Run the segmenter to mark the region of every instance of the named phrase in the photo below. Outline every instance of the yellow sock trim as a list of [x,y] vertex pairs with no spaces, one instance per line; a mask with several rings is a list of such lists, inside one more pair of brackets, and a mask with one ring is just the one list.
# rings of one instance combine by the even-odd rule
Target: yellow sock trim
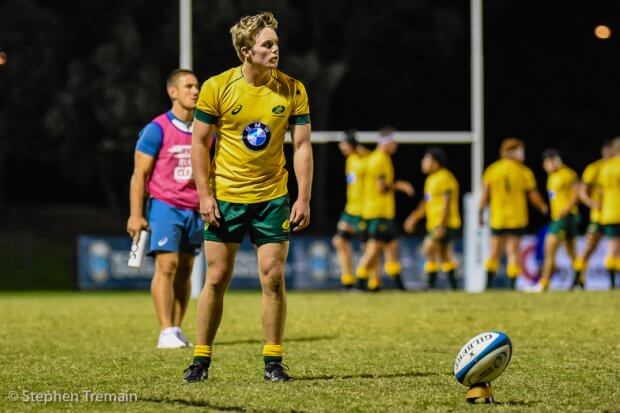
[[615,260],[613,256],[607,256],[604,261],[604,265],[605,269],[610,270],[614,270],[615,268]]
[[265,344],[263,348],[263,356],[269,356],[280,357],[284,355],[284,349],[283,345],[277,344]]
[[436,272],[439,270],[439,266],[437,262],[431,261],[426,261],[424,264],[424,272],[428,273],[432,272]]
[[448,261],[450,262],[446,262],[442,263],[441,268],[443,272],[448,272],[456,269],[457,267],[458,269],[458,263],[453,261]]
[[395,276],[400,274],[401,272],[401,266],[399,262],[386,262],[384,267],[385,273],[389,276]]
[[341,277],[341,281],[342,285],[353,285],[355,282],[355,277],[351,274],[343,274]]
[[209,359],[212,355],[212,346],[204,345],[199,345],[197,344],[194,346],[193,357],[209,357]]
[[499,268],[499,262],[498,260],[488,259],[485,262],[485,269],[488,271],[497,272],[497,271]]
[[374,278],[370,278],[368,282],[368,288],[369,290],[373,290],[379,288],[381,284],[380,279],[376,277],[372,277]]
[[364,267],[358,267],[356,271],[357,278],[362,279],[368,279],[368,270]]
[[587,264],[584,259],[580,258],[576,258],[573,263],[573,270],[576,271],[584,271],[586,268]]
[[550,280],[547,278],[543,278],[545,277],[541,278],[539,282],[541,286],[545,289],[547,289],[549,285]]
[[514,278],[518,277],[521,273],[522,271],[521,267],[517,264],[509,264],[507,267],[506,271],[509,278]]

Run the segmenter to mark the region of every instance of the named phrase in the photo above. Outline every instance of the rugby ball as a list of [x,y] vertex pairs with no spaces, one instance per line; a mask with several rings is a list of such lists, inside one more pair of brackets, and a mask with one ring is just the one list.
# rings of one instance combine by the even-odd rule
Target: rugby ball
[[497,378],[506,368],[511,358],[512,350],[512,345],[508,336],[501,332],[494,332],[492,331],[479,334],[468,341],[461,349],[456,358],[454,366],[454,373],[456,380],[466,386],[472,386],[479,383],[488,383]]

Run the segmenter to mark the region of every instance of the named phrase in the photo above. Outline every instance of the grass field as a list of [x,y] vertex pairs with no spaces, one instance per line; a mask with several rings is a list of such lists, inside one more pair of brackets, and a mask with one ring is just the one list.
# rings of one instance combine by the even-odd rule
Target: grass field
[[[0,293],[2,325],[0,361],[0,411],[56,410],[109,411],[327,411],[620,411],[620,292],[598,292],[553,293],[542,295],[502,292],[473,295],[462,293],[409,293],[385,292],[375,295],[336,293],[290,293],[285,360],[296,380],[290,383],[265,383],[262,379],[260,297],[256,292],[232,292],[227,297],[224,319],[215,346],[209,381],[197,384],[182,383],[182,372],[191,359],[191,350],[155,350],[157,325],[148,293]],[[494,384],[498,406],[469,406],[463,401],[466,388],[456,382],[452,374],[453,361],[460,347],[473,335],[486,330],[502,330],[512,338],[514,349],[512,362]],[[135,393],[137,400],[126,402],[84,400],[84,390],[96,393],[102,398]],[[192,302],[183,328],[193,336],[196,301]],[[24,401],[44,396],[78,398],[72,401],[42,402]]]

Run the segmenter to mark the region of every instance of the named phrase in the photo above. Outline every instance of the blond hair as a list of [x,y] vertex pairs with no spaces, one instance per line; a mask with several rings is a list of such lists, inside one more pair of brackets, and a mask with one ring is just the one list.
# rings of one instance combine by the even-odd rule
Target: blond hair
[[524,148],[525,146],[524,142],[516,138],[507,138],[502,141],[502,142],[500,146],[500,156],[505,156],[516,149],[520,148]]
[[278,22],[271,12],[262,12],[255,15],[242,17],[236,24],[231,27],[230,31],[233,45],[240,60],[244,63],[244,58],[241,49],[245,47],[251,48],[255,43],[255,38],[262,29],[269,27],[276,30],[278,26]]

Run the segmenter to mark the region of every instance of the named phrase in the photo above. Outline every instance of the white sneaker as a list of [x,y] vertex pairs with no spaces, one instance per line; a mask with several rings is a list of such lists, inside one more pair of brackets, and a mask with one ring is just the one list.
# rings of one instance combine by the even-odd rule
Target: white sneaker
[[170,349],[183,348],[187,346],[186,342],[182,341],[178,336],[175,330],[171,327],[161,331],[159,337],[158,341],[157,348],[162,349]]
[[192,347],[193,345],[187,338],[180,327],[172,327],[173,330],[174,328],[175,333],[180,340],[184,342],[186,347]]
[[525,288],[525,292],[534,293],[542,293],[544,290],[543,286],[539,283],[536,284],[526,289]]

